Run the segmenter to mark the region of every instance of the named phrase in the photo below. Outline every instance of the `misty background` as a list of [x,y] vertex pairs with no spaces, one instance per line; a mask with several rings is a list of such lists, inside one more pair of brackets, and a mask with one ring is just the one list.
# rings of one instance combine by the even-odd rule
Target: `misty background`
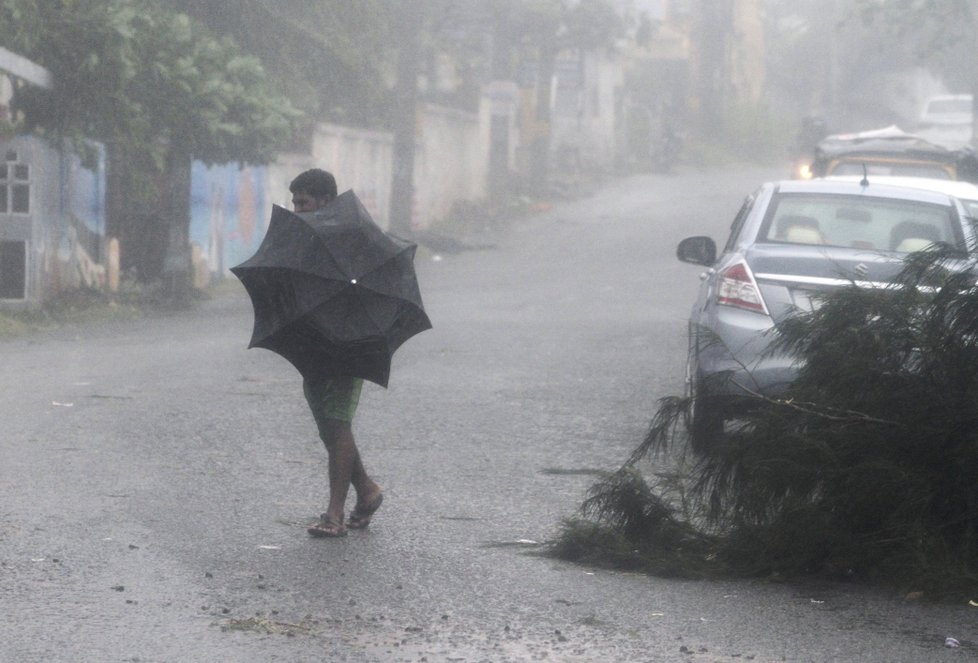
[[[678,164],[786,163],[809,155],[813,140],[802,129],[815,118],[823,134],[860,131],[894,124],[914,132],[926,99],[940,93],[969,93],[975,88],[978,9],[966,0],[935,3],[923,0],[373,0],[358,1],[94,0],[38,3],[0,0],[0,133],[9,163],[24,180],[7,182],[11,222],[0,235],[5,247],[3,297],[15,307],[32,308],[68,290],[157,286],[168,299],[185,300],[253,253],[262,238],[272,204],[289,205],[288,183],[299,170],[320,166],[336,172],[342,190],[353,188],[381,226],[442,251],[453,246],[443,240],[484,223],[587,191],[604,178],[639,172],[667,172]],[[40,258],[27,261],[28,244]]]

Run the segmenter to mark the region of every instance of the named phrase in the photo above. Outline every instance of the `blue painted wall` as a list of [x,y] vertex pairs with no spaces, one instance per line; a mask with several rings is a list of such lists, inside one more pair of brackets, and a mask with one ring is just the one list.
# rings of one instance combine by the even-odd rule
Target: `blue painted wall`
[[190,241],[197,245],[206,259],[211,273],[219,277],[229,274],[229,268],[245,260],[255,253],[266,232],[271,209],[267,193],[267,169],[263,166],[248,166],[243,168],[236,164],[227,164],[207,167],[203,162],[194,162],[192,168]]

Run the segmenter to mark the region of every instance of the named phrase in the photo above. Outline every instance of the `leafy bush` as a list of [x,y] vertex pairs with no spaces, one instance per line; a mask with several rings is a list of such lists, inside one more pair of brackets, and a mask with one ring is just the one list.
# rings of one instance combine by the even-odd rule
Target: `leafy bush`
[[[645,440],[619,472],[593,486],[581,514],[617,533],[653,557],[676,545],[675,530],[701,545],[686,574],[700,576],[704,556],[717,562],[709,567],[714,574],[827,574],[838,577],[873,579],[937,597],[973,596],[978,589],[978,291],[974,273],[946,269],[951,253],[937,250],[911,255],[897,284],[887,289],[863,289],[854,285],[825,295],[816,311],[795,316],[781,326],[773,351],[789,350],[805,362],[796,381],[782,398],[761,398],[687,474],[681,499],[658,479],[653,490],[635,475],[642,459],[662,459],[666,450],[686,443],[682,417],[690,400],[673,397],[663,399]],[[642,520],[641,514],[672,503],[670,514]],[[561,539],[573,536],[582,524],[566,524]]]

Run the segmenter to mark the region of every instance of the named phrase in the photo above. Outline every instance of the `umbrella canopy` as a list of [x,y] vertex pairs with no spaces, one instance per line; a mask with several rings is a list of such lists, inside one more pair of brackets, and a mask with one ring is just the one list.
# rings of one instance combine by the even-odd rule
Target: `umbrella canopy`
[[267,234],[255,255],[230,270],[241,280],[251,298],[255,314],[253,334],[249,346],[269,349],[288,359],[308,381],[339,376],[360,377],[387,387],[392,354],[406,339],[432,327],[422,303],[413,263],[416,245],[382,231],[353,192],[349,190],[315,212],[298,214],[274,205]]

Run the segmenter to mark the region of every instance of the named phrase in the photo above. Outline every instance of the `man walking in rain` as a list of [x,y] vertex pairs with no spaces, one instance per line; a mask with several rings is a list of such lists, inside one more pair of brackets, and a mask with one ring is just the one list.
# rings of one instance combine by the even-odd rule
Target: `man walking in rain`
[[[308,534],[318,537],[341,537],[347,535],[347,529],[362,529],[368,526],[373,515],[383,501],[382,488],[369,477],[364,468],[352,431],[352,421],[356,411],[363,380],[353,377],[334,377],[314,381],[303,380],[303,391],[316,422],[319,434],[328,452],[329,500],[327,509],[318,520],[307,527]],[[301,173],[290,184],[293,208],[296,213],[314,212],[338,196],[334,175],[322,169],[311,169]],[[347,521],[344,525],[345,504],[351,484],[358,499]]]

